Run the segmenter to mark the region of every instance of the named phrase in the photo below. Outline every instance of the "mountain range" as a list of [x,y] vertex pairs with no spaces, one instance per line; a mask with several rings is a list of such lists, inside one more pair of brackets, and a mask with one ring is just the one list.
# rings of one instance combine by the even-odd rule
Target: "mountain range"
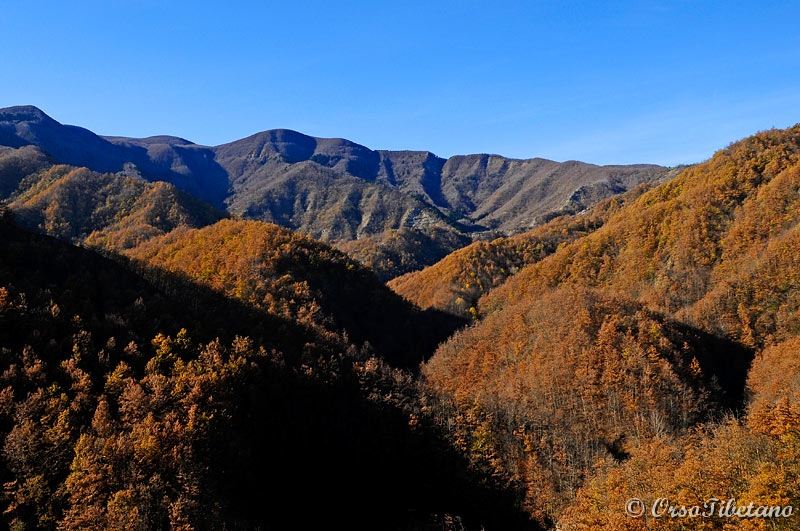
[[643,183],[660,183],[674,175],[675,170],[654,165],[600,166],[573,161],[560,163],[544,159],[521,160],[486,154],[441,158],[429,152],[373,150],[344,139],[316,138],[289,130],[270,130],[220,146],[206,147],[173,136],[156,136],[143,139],[99,136],[86,129],[60,123],[32,105],[0,109],[0,146],[17,149],[33,145],[55,163],[87,168],[93,171],[167,182],[221,210],[249,219],[273,222],[321,240],[342,245],[362,239],[366,242],[352,248],[358,259],[376,251],[389,240],[396,248],[426,239],[431,257],[428,261],[384,272],[386,278],[429,264],[474,239],[524,231],[561,214],[579,212],[601,200]]

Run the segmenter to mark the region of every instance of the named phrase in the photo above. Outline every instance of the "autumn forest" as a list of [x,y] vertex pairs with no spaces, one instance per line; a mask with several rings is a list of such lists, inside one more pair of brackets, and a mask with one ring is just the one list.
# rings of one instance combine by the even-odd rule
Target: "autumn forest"
[[211,149],[177,138],[118,139],[57,123],[33,107],[0,109],[0,504],[4,526],[16,530],[138,529],[211,530],[303,529],[504,530],[798,529],[800,514],[800,126],[757,132],[688,167],[607,167],[483,156],[446,160],[414,152],[378,152],[344,141],[270,132]]

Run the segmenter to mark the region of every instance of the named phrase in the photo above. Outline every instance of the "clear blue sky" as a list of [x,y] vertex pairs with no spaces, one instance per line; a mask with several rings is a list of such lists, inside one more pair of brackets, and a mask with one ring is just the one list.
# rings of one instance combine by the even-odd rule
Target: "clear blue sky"
[[393,1],[389,2],[269,1],[74,0],[70,2],[32,0],[4,3],[0,36],[0,107],[32,103],[63,123],[81,125],[103,135],[146,136],[171,133],[208,146],[226,143],[266,129],[289,128],[319,137],[344,137],[375,149],[421,149],[445,157],[456,154],[494,153],[517,158],[543,157],[560,161],[572,159],[601,164],[647,162],[671,165],[703,161],[731,142],[765,129],[800,123],[800,1],[507,1]]

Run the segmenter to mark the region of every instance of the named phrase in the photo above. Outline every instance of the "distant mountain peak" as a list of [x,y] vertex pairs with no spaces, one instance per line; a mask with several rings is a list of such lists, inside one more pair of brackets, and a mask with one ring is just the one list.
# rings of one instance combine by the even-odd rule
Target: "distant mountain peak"
[[270,129],[255,133],[243,139],[237,140],[231,143],[246,141],[253,141],[279,143],[291,143],[304,145],[315,144],[317,139],[309,135],[290,129]]
[[14,106],[0,109],[0,122],[56,122],[54,120],[40,109],[32,105],[25,105],[21,106]]

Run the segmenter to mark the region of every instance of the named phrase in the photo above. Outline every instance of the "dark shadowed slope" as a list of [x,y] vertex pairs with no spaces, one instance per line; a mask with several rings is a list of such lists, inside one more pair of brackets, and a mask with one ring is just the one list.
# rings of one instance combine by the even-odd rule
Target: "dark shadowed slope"
[[349,529],[429,529],[451,519],[464,523],[467,529],[530,529],[509,495],[484,483],[423,419],[411,379],[347,343],[344,337],[265,312],[176,275],[146,268],[136,274],[123,262],[15,228],[5,208],[0,209],[0,406],[0,477],[5,487],[0,520],[9,529],[79,530],[88,528],[315,529],[331,525]]

